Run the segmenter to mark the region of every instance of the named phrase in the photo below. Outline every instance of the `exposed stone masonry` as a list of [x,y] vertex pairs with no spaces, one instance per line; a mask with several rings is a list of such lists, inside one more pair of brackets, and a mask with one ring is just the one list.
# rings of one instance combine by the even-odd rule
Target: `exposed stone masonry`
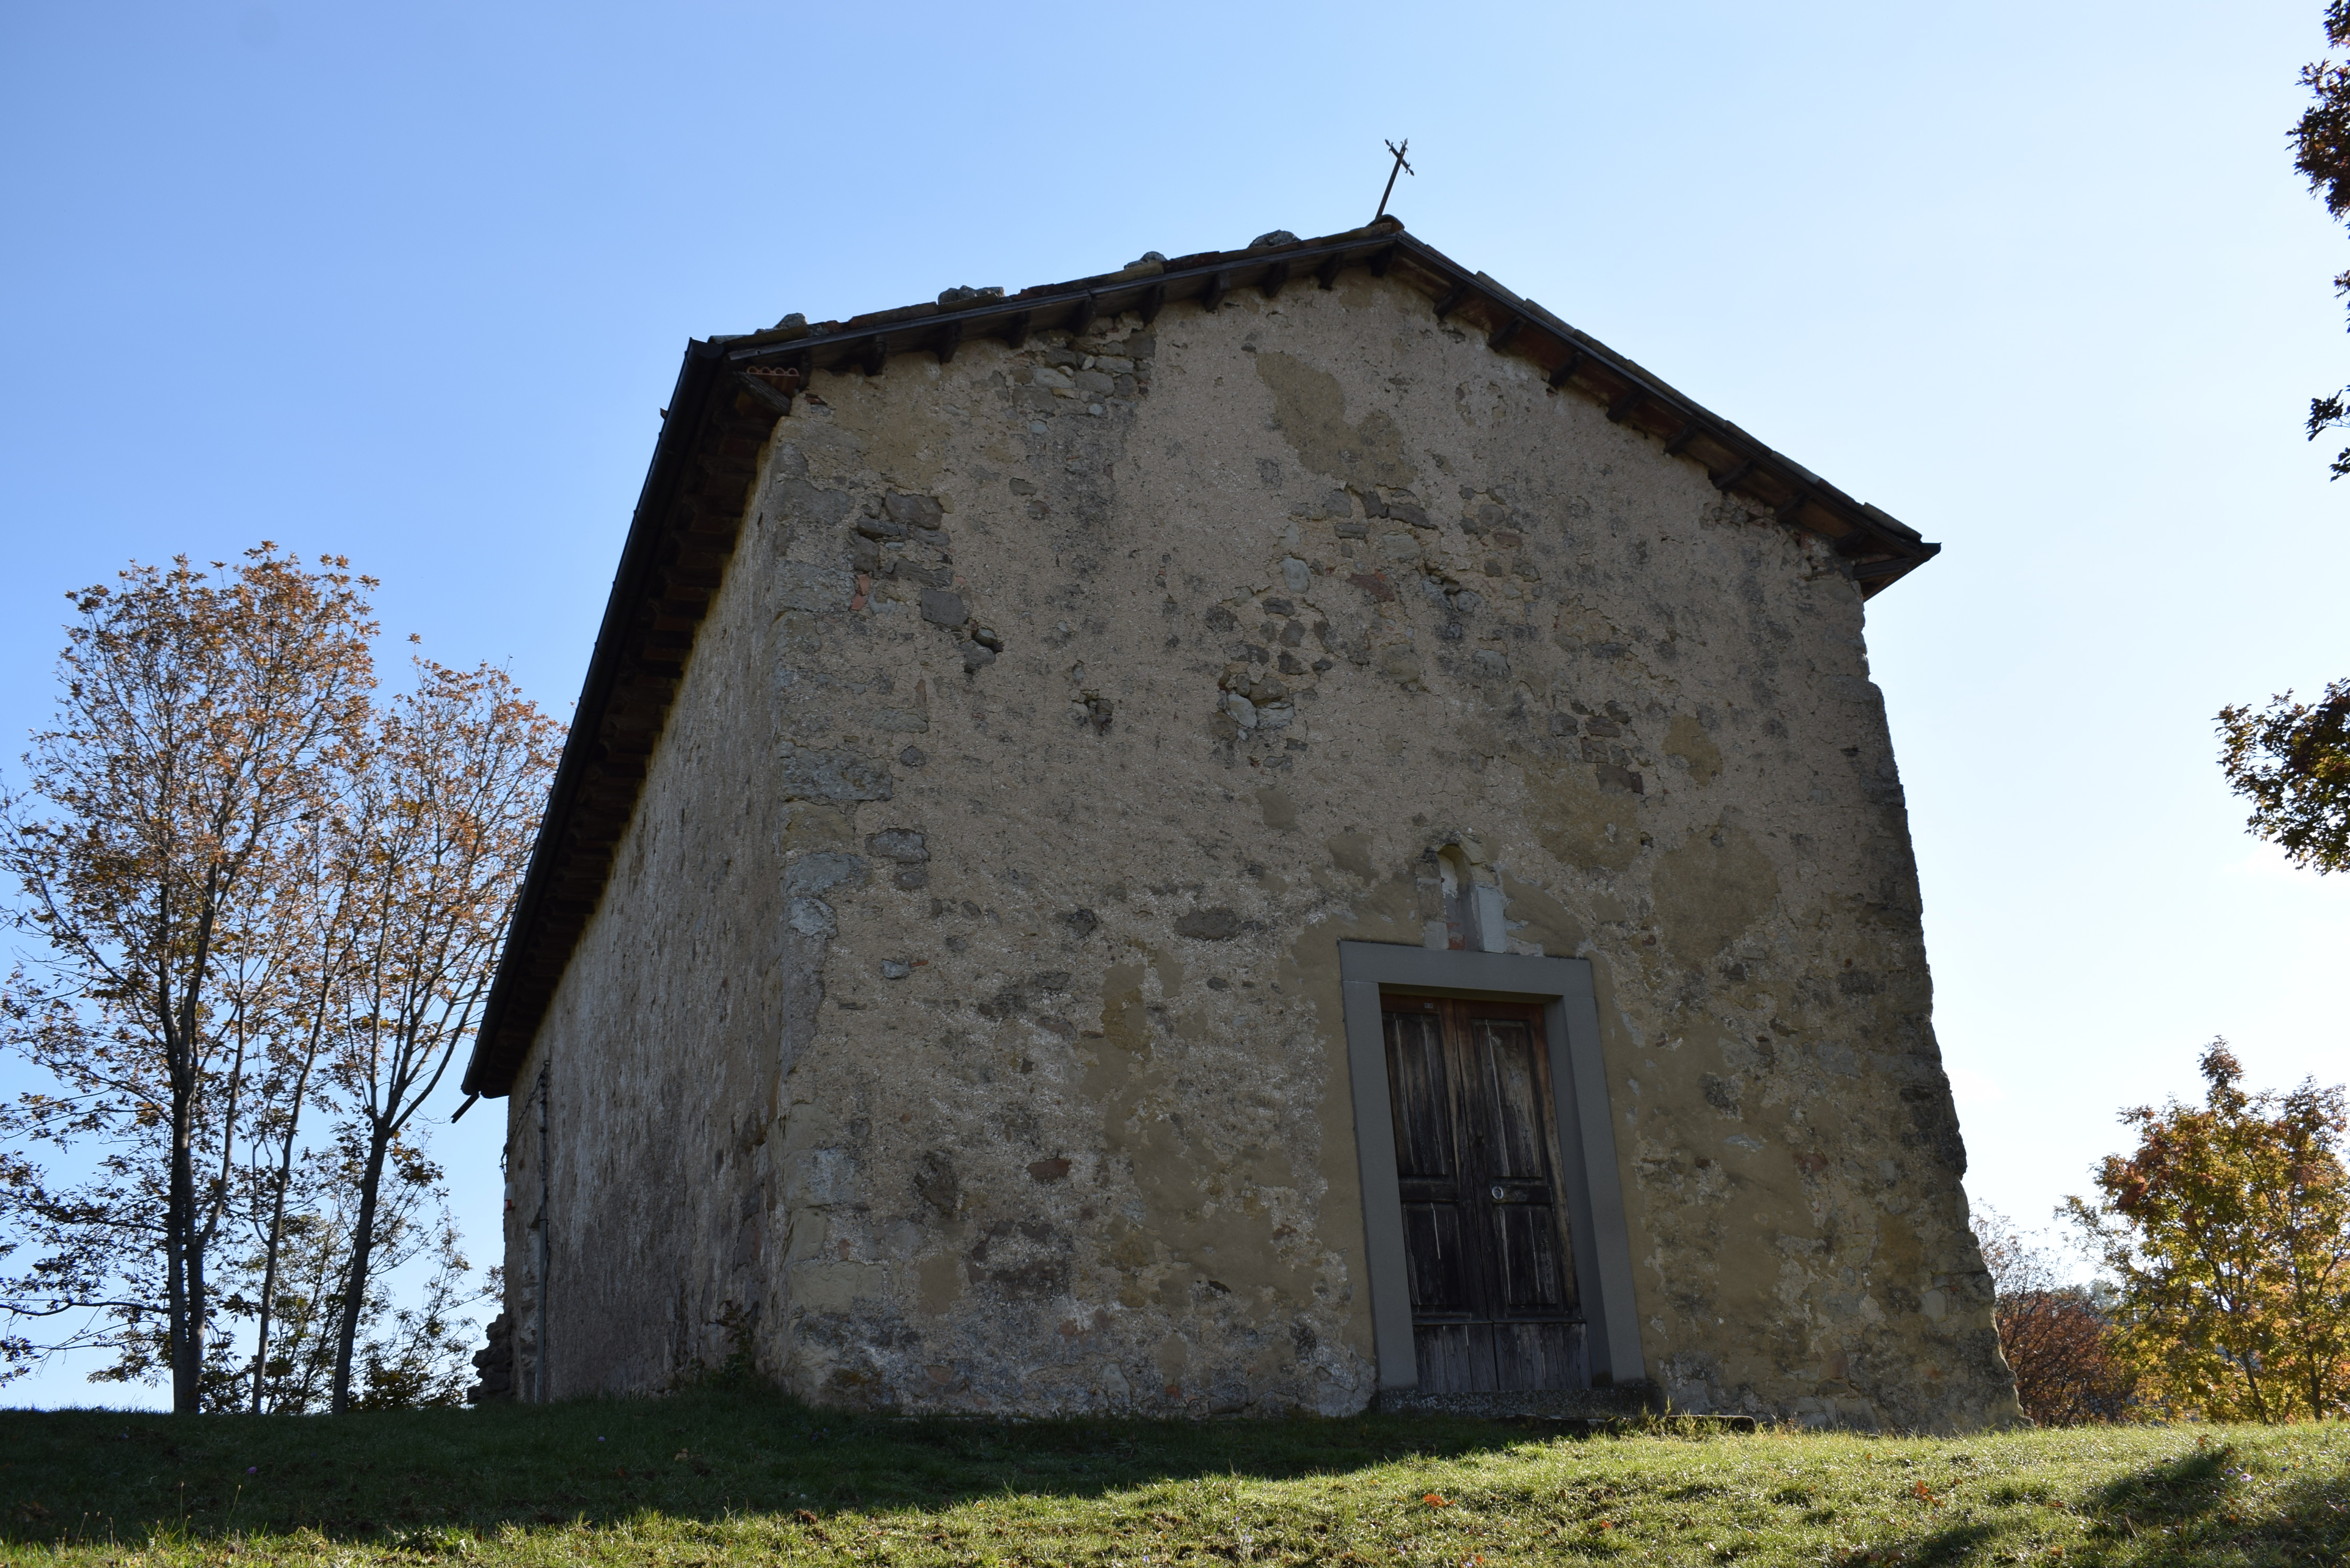
[[[1347,273],[1335,286],[1100,320],[1088,332],[890,359],[882,375],[821,375],[781,423],[607,888],[524,1068],[548,1073],[546,1354],[552,1395],[655,1386],[742,1344],[807,1397],[906,1409],[1336,1412],[1362,1408],[1375,1387],[1336,966],[1340,938],[1588,956],[1596,967],[1648,1366],[1682,1407],[1940,1428],[2013,1418],[1958,1183],[1964,1158],[1933,1038],[1915,876],[1881,703],[1866,675],[1859,592],[1827,546],[1715,490],[1702,470],[1440,321],[1399,285]],[[540,1178],[520,1092],[509,1158],[509,1279],[524,1279]]]

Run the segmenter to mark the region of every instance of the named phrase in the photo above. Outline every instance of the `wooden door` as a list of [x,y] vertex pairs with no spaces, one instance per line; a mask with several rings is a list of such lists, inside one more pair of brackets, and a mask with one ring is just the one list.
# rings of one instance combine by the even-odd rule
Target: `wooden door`
[[1561,1189],[1548,1058],[1538,1007],[1388,994],[1382,1006],[1420,1393],[1572,1389],[1587,1386],[1584,1338]]

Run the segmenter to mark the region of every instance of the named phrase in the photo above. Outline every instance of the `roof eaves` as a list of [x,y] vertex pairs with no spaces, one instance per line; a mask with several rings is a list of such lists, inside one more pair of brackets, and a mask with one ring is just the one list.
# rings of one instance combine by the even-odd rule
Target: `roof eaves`
[[1828,540],[1866,597],[1880,592],[1941,550],[1875,506],[1860,503],[1540,306],[1417,240],[1391,218],[1360,229],[1295,243],[1190,255],[1002,296],[907,306],[808,327],[799,323],[690,344],[622,554],[582,692],[463,1085],[468,1094],[507,1094],[579,934],[595,910],[706,607],[730,559],[759,452],[795,392],[820,369],[881,374],[891,354],[926,350],[945,362],[967,338],[1001,337],[1015,348],[1037,332],[1082,329],[1100,317],[1133,310],[1149,321],[1177,299],[1215,302],[1246,286],[1270,296],[1309,279],[1327,289],[1350,266],[1400,279],[1429,296],[1448,323],[1482,329],[1492,348],[1531,360],[1555,391],[1575,391],[1602,404],[1609,419],[1662,441],[1666,452],[1702,463],[1715,488]]
[[[745,490],[750,464],[739,448],[754,428],[762,442],[776,416],[754,398],[723,396],[723,342],[689,342],[619,563],[581,691],[463,1082],[464,1093],[505,1094],[528,1039],[514,1039],[516,1022],[526,1015],[531,1033],[593,903],[577,859],[593,847],[579,832],[584,818],[609,819],[622,802],[629,809],[682,665],[683,650],[666,645],[653,621],[672,602],[689,610],[710,597],[710,557],[732,554],[733,527],[707,525],[726,516],[726,481],[739,475]],[[568,930],[559,954],[544,951],[543,938]],[[598,893],[610,860],[608,851],[591,871]]]
[[1700,462],[1720,490],[1767,508],[1778,521],[1824,536],[1848,561],[1866,595],[1876,593],[1936,553],[1911,528],[1854,498],[1540,306],[1406,234],[1388,219],[1357,231],[1241,251],[1208,252],[945,306],[913,306],[806,328],[789,327],[751,336],[728,348],[731,363],[785,363],[808,379],[818,369],[876,369],[893,353],[927,348],[946,359],[968,337],[999,337],[1015,342],[1053,328],[1080,330],[1097,317],[1134,309],[1149,320],[1175,299],[1214,300],[1251,286],[1271,296],[1309,275],[1326,287],[1347,267],[1363,264],[1382,275],[1393,271],[1435,300],[1440,317],[1482,327],[1492,348],[1532,359],[1556,390],[1576,389],[1607,406],[1610,419],[1662,440],[1669,452]]

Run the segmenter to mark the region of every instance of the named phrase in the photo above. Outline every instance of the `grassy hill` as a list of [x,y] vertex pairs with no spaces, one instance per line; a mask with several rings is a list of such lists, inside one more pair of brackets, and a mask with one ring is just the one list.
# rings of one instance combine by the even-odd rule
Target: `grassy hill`
[[320,1418],[174,1417],[116,1412],[0,1412],[0,1562],[175,1565],[607,1563],[682,1568],[745,1563],[1497,1564],[1541,1561],[1749,1564],[2342,1564],[2350,1562],[2350,1427],[2099,1428],[1954,1438],[1648,1432],[1586,1438],[1533,1424],[1402,1418],[1191,1423],[909,1421],[812,1410],[760,1390],[712,1388],[663,1399]]

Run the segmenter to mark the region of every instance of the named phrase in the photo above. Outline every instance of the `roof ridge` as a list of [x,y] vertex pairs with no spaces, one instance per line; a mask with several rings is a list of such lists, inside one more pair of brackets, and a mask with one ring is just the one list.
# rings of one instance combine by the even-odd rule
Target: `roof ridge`
[[816,372],[883,374],[892,355],[923,351],[947,362],[968,338],[999,337],[1016,348],[1036,333],[1084,331],[1100,318],[1132,312],[1147,322],[1179,299],[1212,308],[1244,286],[1271,298],[1305,279],[1330,289],[1343,272],[1360,266],[1426,296],[1451,331],[1482,330],[1490,349],[1531,361],[1554,392],[1574,391],[1604,405],[1607,420],[1662,441],[1664,452],[1700,463],[1719,493],[1829,541],[1865,595],[1877,593],[1940,550],[1875,506],[1863,504],[1548,310],[1418,240],[1391,214],[1362,227],[1309,239],[1164,259],[1149,255],[1122,269],[1011,293],[950,289],[939,300],[812,325],[794,315],[764,331],[690,342],[625,545],[582,691],[463,1084],[469,1096],[506,1094],[600,896],[703,618],[729,566],[763,450],[776,422]]

